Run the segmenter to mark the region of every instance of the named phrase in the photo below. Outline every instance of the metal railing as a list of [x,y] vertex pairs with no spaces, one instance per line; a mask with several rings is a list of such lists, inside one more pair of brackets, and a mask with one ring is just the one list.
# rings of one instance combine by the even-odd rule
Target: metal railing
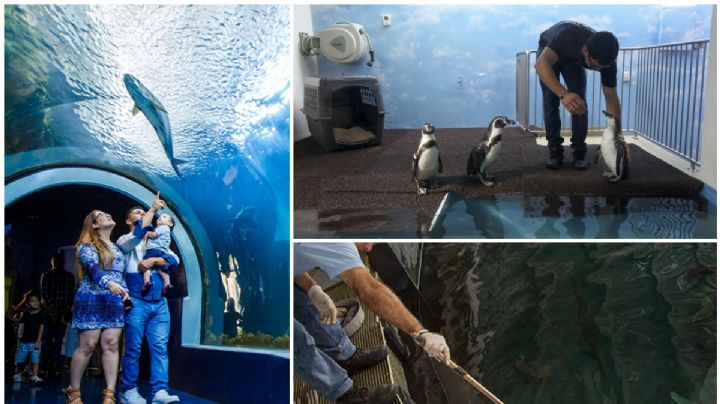
[[[673,152],[690,162],[692,170],[700,165],[702,126],[704,110],[704,91],[709,40],[697,41],[631,48],[621,48],[618,57],[618,94],[623,109],[622,124],[623,130],[645,138],[660,146]],[[527,131],[543,132],[542,93],[539,80],[534,68],[537,50],[517,53],[516,58],[516,122]],[[588,120],[590,129],[602,129],[606,124],[601,112],[606,106],[600,83],[599,72],[588,71],[588,87],[586,91],[586,101],[588,105]],[[571,122],[570,115],[565,109],[561,108],[562,129],[569,129]]]

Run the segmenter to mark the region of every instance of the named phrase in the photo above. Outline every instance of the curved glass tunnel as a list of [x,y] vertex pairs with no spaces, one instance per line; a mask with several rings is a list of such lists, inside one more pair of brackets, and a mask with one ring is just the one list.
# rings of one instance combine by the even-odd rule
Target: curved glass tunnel
[[[283,402],[287,400],[289,369],[289,78],[284,69],[288,52],[289,6],[5,6],[5,85],[6,273],[14,280],[9,303],[15,303],[25,289],[36,286],[53,250],[75,244],[83,217],[94,208],[110,212],[117,223],[113,238],[127,231],[123,216],[132,205],[148,206],[158,190],[178,224],[173,230],[173,244],[184,264],[170,276],[177,287],[167,296],[172,314],[170,384],[190,393],[224,403],[241,396],[251,402]],[[172,132],[163,137],[142,114],[132,115],[133,102],[121,79],[126,72],[135,76],[160,100],[168,113]],[[241,325],[225,325],[228,310],[241,313]],[[190,373],[201,372],[215,382],[208,387]],[[176,172],[170,161],[180,159]]]
[[[419,317],[428,329],[442,333],[448,342],[453,360],[506,403],[699,402],[716,402],[716,277],[717,245],[713,243],[454,243],[377,244],[369,256],[371,266]],[[452,370],[424,356],[411,341],[405,340],[398,357],[405,357],[404,368],[410,390],[417,403],[452,403],[485,402],[484,398]]]

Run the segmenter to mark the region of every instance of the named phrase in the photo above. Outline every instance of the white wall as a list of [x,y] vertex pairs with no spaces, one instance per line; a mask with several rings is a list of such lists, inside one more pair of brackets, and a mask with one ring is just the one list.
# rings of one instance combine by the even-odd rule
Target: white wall
[[698,177],[717,191],[717,117],[716,113],[717,109],[717,6],[713,6],[710,42],[710,53],[708,61],[708,65],[707,84],[705,88],[705,110],[703,122],[702,140],[701,168]]
[[293,110],[293,134],[294,142],[309,137],[310,133],[305,116],[301,111],[303,104],[303,85],[305,77],[314,76],[318,76],[317,56],[305,56],[300,49],[298,32],[305,32],[312,35],[314,32],[312,25],[311,6],[307,5],[294,5],[293,8],[293,55],[294,61],[293,66],[294,70],[293,75],[293,95],[294,99]]

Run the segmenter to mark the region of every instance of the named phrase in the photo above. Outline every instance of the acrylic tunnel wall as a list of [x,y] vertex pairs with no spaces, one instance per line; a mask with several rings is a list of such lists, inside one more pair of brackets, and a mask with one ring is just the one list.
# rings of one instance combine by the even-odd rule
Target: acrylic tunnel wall
[[[289,386],[289,77],[279,66],[286,64],[290,6],[163,7],[11,6],[5,7],[5,222],[6,282],[11,279],[10,304],[15,303],[25,289],[36,288],[53,252],[59,249],[71,252],[85,215],[95,208],[111,213],[117,224],[112,239],[128,231],[123,214],[134,205],[148,206],[158,190],[168,205],[167,212],[175,218],[172,247],[181,256],[182,265],[170,275],[175,286],[167,296],[171,311],[170,386],[220,403],[242,396],[244,402],[286,402]],[[133,74],[162,104],[171,125],[167,130],[157,130],[145,113],[131,114],[135,102],[122,82],[125,73]]]

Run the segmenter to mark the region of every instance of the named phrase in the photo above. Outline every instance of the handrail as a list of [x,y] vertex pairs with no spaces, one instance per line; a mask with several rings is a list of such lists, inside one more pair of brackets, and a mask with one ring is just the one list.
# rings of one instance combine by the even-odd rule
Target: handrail
[[[704,112],[704,93],[709,39],[638,47],[620,48],[617,60],[618,68],[618,95],[623,109],[622,124],[623,130],[647,139],[687,160],[694,171],[700,165],[702,126],[702,119]],[[542,94],[538,77],[533,68],[537,55],[536,49],[516,53],[516,120],[520,126],[529,131],[543,132],[542,103]],[[601,112],[604,108],[604,98],[600,86],[599,73],[590,71],[588,75],[588,87],[586,91],[586,101],[588,105],[588,120],[590,129],[603,129],[605,122]],[[561,107],[562,129],[569,129],[571,120],[568,112]]]

